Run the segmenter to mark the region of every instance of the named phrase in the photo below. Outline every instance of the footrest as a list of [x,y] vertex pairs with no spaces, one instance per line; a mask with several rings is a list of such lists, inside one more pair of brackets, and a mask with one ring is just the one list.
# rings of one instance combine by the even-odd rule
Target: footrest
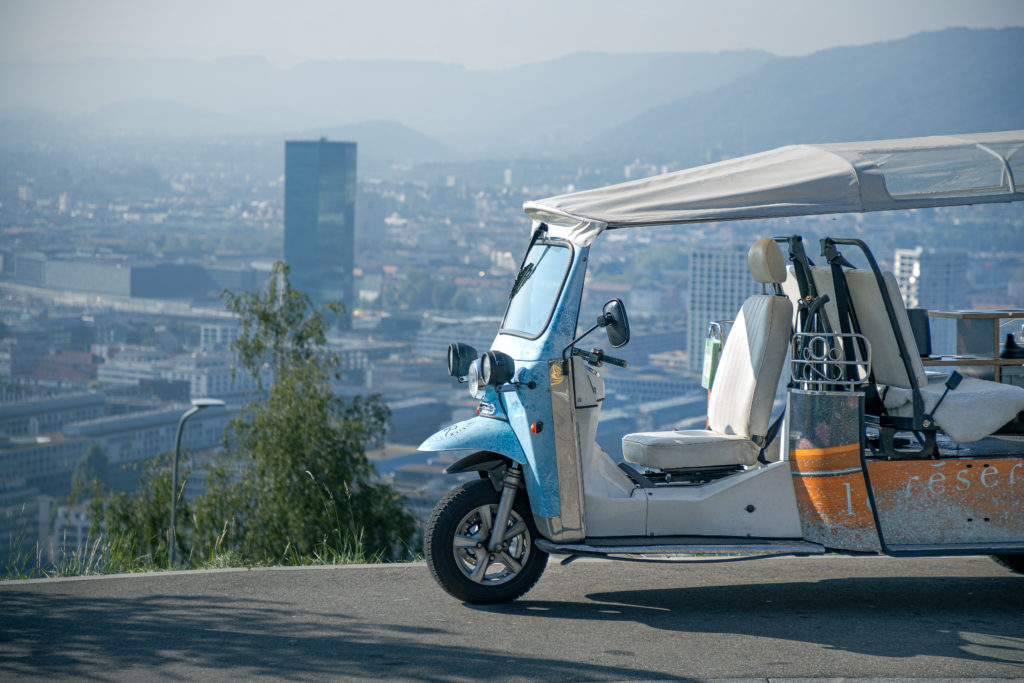
[[1024,554],[1024,543],[1014,542],[1012,543],[977,543],[955,544],[920,544],[916,545],[904,544],[893,545],[887,543],[886,550],[888,555],[896,557],[918,557],[948,555],[952,556],[1002,554]]
[[827,551],[823,545],[795,539],[776,540],[770,539],[713,539],[701,537],[672,537],[663,539],[653,538],[642,544],[636,539],[588,539],[581,543],[556,544],[541,538],[536,540],[536,547],[551,554],[584,555],[606,556],[611,555],[647,555],[651,556],[716,554],[721,555],[811,554],[823,554]]

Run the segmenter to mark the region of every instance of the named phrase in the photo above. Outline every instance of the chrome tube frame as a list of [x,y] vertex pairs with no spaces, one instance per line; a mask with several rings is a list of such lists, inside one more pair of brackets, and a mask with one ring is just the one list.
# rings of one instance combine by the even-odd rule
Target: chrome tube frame
[[[793,335],[792,340],[790,361],[793,380],[798,388],[809,391],[847,390],[852,391],[867,381],[871,366],[871,352],[870,341],[861,334],[820,332],[810,333],[797,332]],[[861,344],[865,354],[864,358],[845,358],[843,339],[851,339]],[[847,368],[853,368],[854,381],[845,379]]]

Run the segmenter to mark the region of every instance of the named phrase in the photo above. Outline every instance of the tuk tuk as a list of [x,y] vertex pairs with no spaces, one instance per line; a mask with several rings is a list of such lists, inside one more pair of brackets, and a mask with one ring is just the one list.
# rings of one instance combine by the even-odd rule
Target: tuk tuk
[[[895,277],[880,268],[868,245],[858,238],[829,237],[810,250],[799,235],[764,236],[747,253],[751,276],[763,289],[743,304],[721,349],[710,384],[706,429],[641,432],[622,435],[623,462],[616,462],[594,442],[605,393],[600,368],[627,364],[603,350],[579,346],[586,337],[602,327],[612,350],[629,343],[630,329],[622,300],[609,300],[596,320],[579,320],[589,249],[604,232],[653,226],[1019,201],[1024,197],[1024,130],[856,143],[795,145],[654,177],[527,202],[532,231],[495,340],[484,353],[458,342],[448,351],[448,370],[479,401],[477,415],[443,429],[423,442],[419,450],[463,452],[447,472],[478,472],[480,478],[456,487],[437,504],[426,528],[425,551],[430,573],[449,594],[470,604],[513,601],[535,585],[550,555],[636,559],[708,553],[730,557],[881,553],[892,557],[990,554],[1017,572],[1024,571],[1024,387],[926,370]],[[785,394],[785,411],[772,420],[772,405],[778,392]],[[844,254],[858,253],[868,267],[856,269]]]

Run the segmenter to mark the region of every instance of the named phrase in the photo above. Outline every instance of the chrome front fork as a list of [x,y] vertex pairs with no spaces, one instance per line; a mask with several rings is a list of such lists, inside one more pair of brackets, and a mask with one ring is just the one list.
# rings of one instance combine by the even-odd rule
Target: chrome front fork
[[490,553],[501,549],[508,527],[508,522],[517,491],[522,479],[521,466],[517,463],[513,463],[507,470],[505,474],[502,492],[487,548]]

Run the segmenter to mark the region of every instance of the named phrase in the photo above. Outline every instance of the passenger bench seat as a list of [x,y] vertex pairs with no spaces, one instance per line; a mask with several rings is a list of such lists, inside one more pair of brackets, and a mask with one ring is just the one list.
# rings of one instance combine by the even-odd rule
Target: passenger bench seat
[[[850,295],[862,333],[870,341],[872,366],[879,393],[889,414],[895,417],[913,417],[912,387],[874,275],[869,269],[844,270]],[[976,441],[994,433],[1024,409],[1024,388],[975,378],[965,378],[957,389],[950,391],[933,417],[937,426],[952,440],[959,443]],[[931,413],[945,389],[945,376],[929,378],[924,369],[902,297],[893,273],[886,271],[882,275],[911,363],[911,369],[918,384],[926,413]],[[812,269],[819,293],[827,293],[832,301],[825,305],[836,332],[839,326],[835,314],[835,294],[830,268],[818,266]]]

